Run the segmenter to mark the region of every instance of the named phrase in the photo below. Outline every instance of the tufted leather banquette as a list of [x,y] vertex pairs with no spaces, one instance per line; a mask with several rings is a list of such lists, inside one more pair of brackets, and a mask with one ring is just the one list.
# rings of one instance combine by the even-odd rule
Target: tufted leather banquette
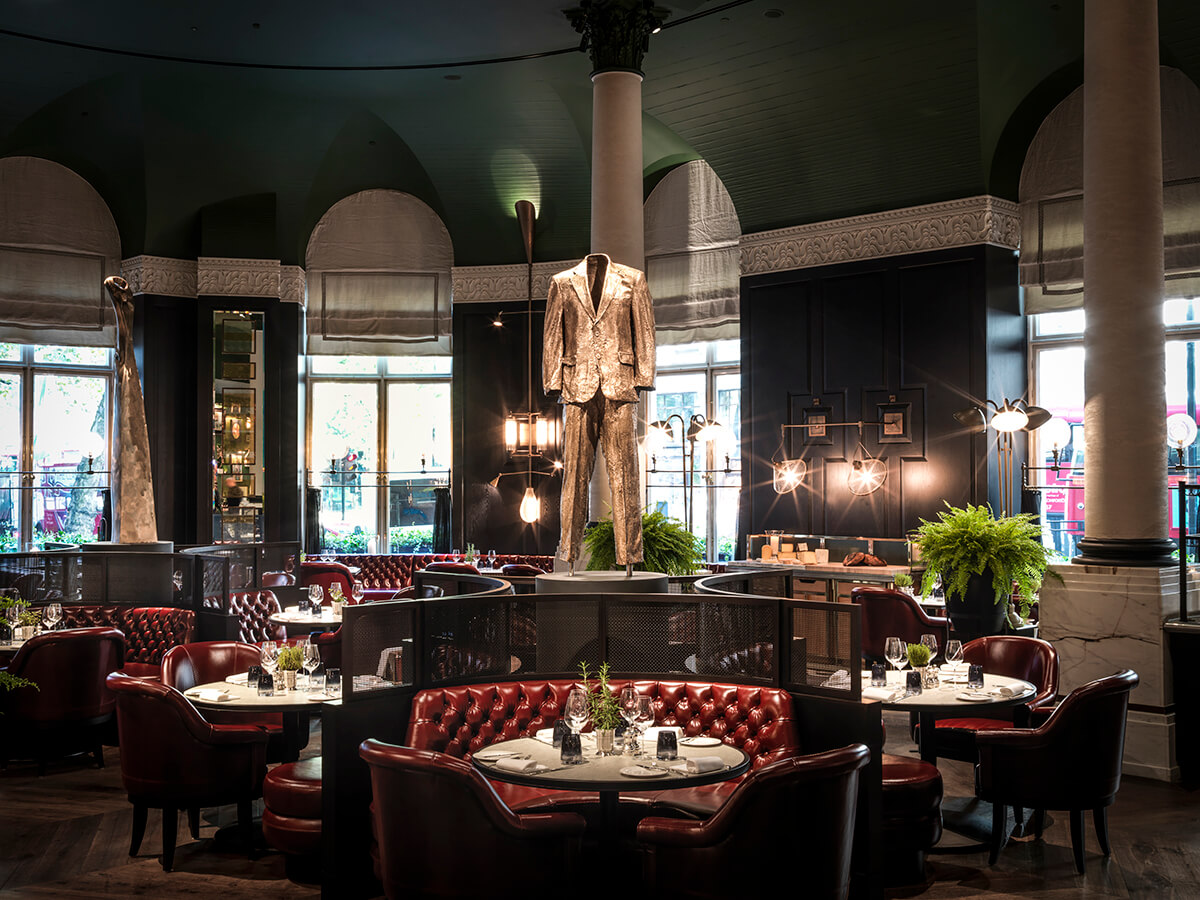
[[[391,599],[396,592],[411,585],[414,572],[425,568],[435,562],[452,561],[455,557],[451,554],[390,554],[386,555],[338,555],[337,561],[360,570],[356,577],[364,586],[365,599],[369,601]],[[553,571],[553,556],[508,554],[497,554],[496,564],[499,568],[513,563],[535,567],[542,572]]]
[[[542,680],[445,687],[421,691],[415,696],[406,738],[407,745],[463,758],[497,741],[533,736],[538,730],[551,727],[561,715],[567,695],[577,682]],[[752,769],[802,753],[790,695],[785,691],[766,687],[661,680],[633,682],[641,694],[651,697],[656,725],[680,727],[686,736],[714,736],[752,756]],[[699,816],[709,815],[719,808],[741,779],[735,779],[702,788],[622,793],[622,802],[653,805],[657,809]],[[569,806],[595,798],[596,794],[534,789],[494,781],[493,785],[511,809],[522,810]],[[628,681],[612,681],[612,689],[618,693]]]
[[271,616],[282,611],[274,592],[267,590],[253,592],[243,592],[231,594],[229,602],[229,612],[238,618],[239,624],[238,642],[247,643],[257,643],[268,640],[286,640],[286,630],[284,626],[272,625],[269,620]]
[[169,607],[131,607],[115,605],[64,605],[61,628],[110,627],[118,629],[125,635],[125,662],[123,671],[128,675],[139,677],[158,677],[161,673],[162,657],[171,647],[190,642],[194,637],[195,615],[193,610]]

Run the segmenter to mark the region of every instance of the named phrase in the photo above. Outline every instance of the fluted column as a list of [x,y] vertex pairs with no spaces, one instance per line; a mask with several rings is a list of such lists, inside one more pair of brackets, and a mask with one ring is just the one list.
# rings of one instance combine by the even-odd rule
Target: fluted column
[[1116,565],[1169,565],[1173,543],[1167,539],[1168,513],[1164,467],[1166,446],[1165,335],[1163,322],[1162,167],[1157,7],[1154,0],[1090,0],[1085,7],[1084,176],[1085,416],[1087,437],[1085,531],[1076,562]]

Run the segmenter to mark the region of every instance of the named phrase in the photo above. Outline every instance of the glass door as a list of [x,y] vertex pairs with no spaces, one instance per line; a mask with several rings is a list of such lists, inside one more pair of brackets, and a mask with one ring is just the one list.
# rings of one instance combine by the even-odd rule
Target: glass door
[[21,472],[27,468],[23,463],[22,452],[24,430],[21,412],[22,374],[6,372],[0,375],[0,552],[11,552],[21,548],[24,535],[28,534],[28,524],[22,527],[21,514]]
[[100,472],[106,469],[104,449],[106,445],[109,381],[107,377],[81,374],[35,374],[33,384],[32,494],[30,508],[32,519],[31,540],[76,543],[94,541],[101,527],[102,501]]
[[379,470],[378,442],[379,438],[379,387],[377,382],[322,381],[311,383],[311,465],[316,483],[322,487],[320,519],[323,535],[322,547],[335,552],[351,553],[380,552],[379,531],[380,488],[376,474]]
[[435,498],[434,487],[447,482],[451,454],[450,403],[450,382],[392,382],[387,385],[387,469],[385,480],[388,486],[388,552],[432,552]]

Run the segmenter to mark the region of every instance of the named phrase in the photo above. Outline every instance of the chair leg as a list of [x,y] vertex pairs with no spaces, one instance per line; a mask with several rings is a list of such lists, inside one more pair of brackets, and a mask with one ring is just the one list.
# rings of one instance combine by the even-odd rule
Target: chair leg
[[193,839],[199,839],[199,807],[190,807],[187,811],[189,830],[190,834]]
[[1083,874],[1085,870],[1084,854],[1085,850],[1085,838],[1083,828],[1083,810],[1070,810],[1070,826],[1073,852],[1076,869],[1079,874]]
[[178,816],[178,808],[164,808],[162,824],[162,867],[165,872],[171,871],[173,864],[173,859],[177,838]]
[[1034,813],[1034,829],[1035,835],[1038,839],[1042,839],[1045,820],[1045,809],[1037,809]]
[[93,750],[93,758],[96,764],[97,768],[104,768],[105,765],[103,753],[103,744],[98,740]]
[[1016,826],[1019,834],[1024,824],[1024,808],[1020,806],[1013,806],[1014,817]]
[[133,828],[129,855],[132,857],[136,855],[144,836],[147,820],[148,810],[147,806],[140,804],[134,804]]
[[253,837],[253,818],[252,801],[248,799],[238,801],[237,812],[240,837],[246,847],[249,858],[254,858],[255,847]]
[[992,840],[989,856],[989,865],[994,865],[998,859],[999,854],[1006,842],[1008,836],[1006,832],[1007,820],[1007,806],[1001,802],[995,801],[993,805]]
[[1093,810],[1093,817],[1095,829],[1099,845],[1104,856],[1107,857],[1111,855],[1111,848],[1109,842],[1107,816],[1107,807],[1102,807]]

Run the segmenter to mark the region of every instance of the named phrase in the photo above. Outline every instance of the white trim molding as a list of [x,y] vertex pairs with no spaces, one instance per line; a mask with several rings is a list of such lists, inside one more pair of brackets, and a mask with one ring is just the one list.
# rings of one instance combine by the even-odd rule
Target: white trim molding
[[989,244],[1015,250],[1019,247],[1020,222],[1017,204],[995,197],[983,195],[975,197],[744,235],[740,242],[742,276],[754,275],[971,245]]
[[[454,267],[451,271],[452,277],[452,299],[454,304],[477,302],[523,300],[529,296],[528,267],[522,264],[511,265]],[[550,281],[553,276],[578,264],[578,259],[565,261],[534,263],[532,295],[535,299],[545,299],[548,293]]]
[[197,295],[197,262],[193,261],[145,255],[140,255],[121,261],[121,272],[134,294],[151,294],[195,299]]
[[197,286],[199,295],[262,297],[278,298],[280,294],[281,265],[279,260],[215,258],[201,257],[197,260],[198,273]]
[[297,266],[286,266],[280,266],[279,300],[286,302],[294,302],[305,306],[306,300],[306,281],[304,268]]

